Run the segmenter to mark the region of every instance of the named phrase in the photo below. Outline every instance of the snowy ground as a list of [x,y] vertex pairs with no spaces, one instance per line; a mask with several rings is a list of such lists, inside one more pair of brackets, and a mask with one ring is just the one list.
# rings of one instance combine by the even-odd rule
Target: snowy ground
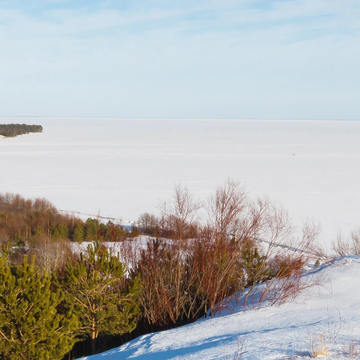
[[334,240],[341,229],[345,235],[360,224],[358,215],[360,211],[360,121],[277,121],[213,120],[93,119],[2,118],[1,122],[22,122],[40,124],[45,128],[43,134],[32,134],[9,139],[0,139],[0,192],[15,192],[27,197],[45,197],[60,209],[133,221],[144,211],[157,213],[159,201],[171,197],[174,183],[181,182],[200,199],[204,199],[228,177],[244,183],[251,196],[266,194],[277,203],[288,209],[296,225],[300,226],[308,217],[321,222],[323,231],[321,239],[322,243],[328,245]]
[[294,302],[272,307],[266,305],[259,309],[245,309],[239,306],[232,311],[227,311],[213,318],[202,319],[192,324],[168,331],[142,336],[120,347],[98,355],[82,358],[89,360],[121,360],[130,359],[139,360],[190,359],[194,360],[215,359],[262,359],[295,359],[310,358],[311,350],[327,349],[327,359],[356,359],[356,353],[360,354],[360,257],[347,257],[322,266],[316,270],[318,276],[323,279],[323,286],[308,288]]

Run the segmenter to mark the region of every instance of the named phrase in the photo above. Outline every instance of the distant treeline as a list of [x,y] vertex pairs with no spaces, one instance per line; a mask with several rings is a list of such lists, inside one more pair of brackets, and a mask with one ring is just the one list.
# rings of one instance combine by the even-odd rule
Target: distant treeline
[[17,246],[28,245],[42,237],[56,241],[60,239],[69,239],[77,242],[101,240],[114,242],[123,241],[128,237],[133,237],[139,235],[138,229],[134,227],[130,232],[110,221],[106,224],[100,223],[97,219],[89,218],[85,222],[72,216],[63,215],[48,201],[44,199],[37,199],[33,200],[25,199],[19,195],[0,193],[0,243],[8,241]]
[[7,137],[13,137],[24,134],[42,132],[44,128],[40,125],[15,124],[0,124],[0,135]]

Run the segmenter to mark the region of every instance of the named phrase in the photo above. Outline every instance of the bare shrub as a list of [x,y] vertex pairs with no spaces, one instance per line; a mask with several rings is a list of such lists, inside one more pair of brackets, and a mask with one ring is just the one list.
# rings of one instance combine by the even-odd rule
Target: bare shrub
[[204,231],[203,236],[192,244],[187,261],[189,268],[193,285],[192,298],[192,300],[202,307],[203,307],[205,314],[209,308],[211,316],[220,310],[230,300],[230,296],[244,288],[245,283],[241,251],[236,243],[230,240],[217,241],[215,233],[208,229]]
[[200,203],[195,201],[186,188],[176,185],[172,202],[163,204],[160,226],[162,234],[168,234],[167,238],[159,239],[148,242],[146,249],[140,251],[140,258],[134,269],[134,276],[139,273],[143,283],[142,304],[145,316],[149,323],[161,326],[197,318],[209,309],[211,313],[215,313],[217,304],[233,293],[243,288],[241,264],[241,252],[236,243],[229,238],[224,236],[224,231],[220,231],[215,227],[208,226],[201,229],[198,223],[198,211],[201,207]]
[[310,357],[312,358],[328,356],[330,349],[335,341],[341,329],[342,325],[342,320],[339,312],[339,318],[334,321],[330,321],[330,314],[327,326],[327,330],[312,334],[312,335],[309,334],[310,347],[309,352]]
[[[206,226],[201,227],[198,222],[201,205],[193,199],[186,188],[176,185],[172,202],[164,203],[160,220],[158,224],[161,238],[148,242],[146,248],[136,251],[128,249],[127,254],[131,261],[132,276],[140,276],[143,286],[141,302],[146,320],[156,326],[167,326],[195,319],[205,313],[215,314],[223,308],[232,296],[248,287],[243,303],[245,306],[249,299],[256,299],[258,304],[266,300],[272,305],[294,298],[301,290],[316,284],[310,275],[302,279],[303,267],[310,257],[315,257],[313,244],[320,228],[311,222],[304,226],[302,238],[298,241],[293,235],[293,229],[287,212],[275,206],[265,197],[250,201],[239,183],[228,180],[223,186],[218,188],[207,204],[208,216]],[[260,288],[256,285],[268,281]]]
[[44,235],[41,235],[34,238],[30,247],[29,252],[30,256],[35,255],[35,262],[41,273],[45,272],[49,274],[57,270],[65,265],[67,260],[67,256],[71,254],[71,250],[70,245],[68,239],[59,239],[56,241],[51,240],[51,239]]
[[140,259],[140,253],[142,249],[140,244],[135,241],[130,240],[131,241],[127,240],[117,243],[113,243],[109,246],[111,250],[112,250],[114,254],[119,254],[121,261],[126,264],[129,269],[135,269]]
[[310,347],[309,354],[311,358],[314,358],[328,356],[329,352],[328,345],[325,338],[323,334],[318,334],[310,339]]
[[138,221],[137,219],[137,224],[143,233],[147,234],[151,236],[157,236],[158,234],[158,220],[155,215],[145,212],[139,216]]
[[332,247],[334,251],[336,256],[344,257],[351,254],[351,245],[343,239],[342,235],[340,233],[337,237],[337,241],[332,244]]
[[210,225],[211,228],[215,229],[217,238],[220,239],[224,239],[231,235],[236,238],[239,236],[238,232],[244,220],[241,216],[247,206],[247,198],[243,187],[237,182],[228,179],[223,186],[217,188],[214,196],[211,196],[208,201],[207,207]]
[[183,264],[178,262],[177,256],[178,251],[165,241],[157,240],[147,242],[147,248],[141,251],[140,259],[134,272],[134,276],[140,273],[142,286],[142,295],[140,300],[145,317],[150,324],[161,326],[168,325],[170,322],[174,324],[181,319],[181,311],[186,301],[186,296],[184,287],[188,286],[184,280],[184,269]]
[[343,345],[342,350],[343,355],[344,355],[348,358],[354,360],[359,358],[360,356],[360,343],[359,341],[351,340],[349,342]]
[[198,210],[203,206],[194,199],[187,189],[179,184],[174,187],[173,200],[169,203],[164,203],[161,209],[163,224],[169,232],[171,239],[175,241],[168,248],[164,247],[161,249],[166,252],[167,260],[172,260],[167,263],[171,267],[167,270],[171,272],[169,281],[173,286],[172,293],[169,300],[166,304],[170,318],[173,323],[181,319],[183,314],[186,300],[186,292],[183,288],[188,286],[185,282],[189,280],[184,277],[185,265],[183,261],[183,256],[187,250],[188,244],[187,240],[197,235],[195,230],[198,226]]
[[354,255],[360,255],[360,228],[354,230],[351,235],[352,241],[352,251]]
[[350,241],[346,241],[341,234],[338,235],[337,240],[336,242],[332,244],[332,248],[335,253],[335,256],[346,257],[344,256],[351,255],[360,255],[360,228],[357,229],[352,231]]
[[261,288],[257,289],[254,284],[249,288],[244,300],[244,306],[251,297],[252,299],[252,304],[257,304],[259,307],[264,300],[268,300],[270,305],[281,304],[289,300],[294,300],[299,293],[303,290],[310,287],[319,285],[322,281],[318,276],[314,274],[303,277],[303,266],[315,255],[312,251],[313,245],[320,230],[319,226],[313,223],[308,223],[304,225],[302,237],[299,241],[292,234],[292,230],[287,213],[280,209],[273,208],[272,213],[269,217],[269,222],[270,240],[264,241],[267,247],[262,265],[258,270],[259,277],[265,271],[266,267],[270,267],[272,274],[271,279],[266,282]]
[[188,189],[180,184],[174,186],[174,192],[172,201],[163,203],[160,208],[161,212],[161,225],[163,230],[167,230],[168,237],[181,242],[192,237],[194,234],[194,230],[198,225],[199,216],[198,212],[202,205],[201,203],[194,200]]
[[151,324],[162,326],[195,319],[210,310],[210,314],[216,313],[224,303],[224,299],[242,289],[244,285],[241,262],[238,249],[233,242],[214,242],[213,233],[205,230],[200,238],[184,241],[180,246],[180,242],[172,240],[155,240],[147,242],[147,248],[141,251],[139,260],[135,266],[133,276],[140,274],[143,286],[141,302],[147,321]]
[[236,349],[234,353],[225,357],[225,360],[239,360],[243,359],[244,355],[246,351],[246,345],[245,340],[239,337],[237,337],[236,344]]

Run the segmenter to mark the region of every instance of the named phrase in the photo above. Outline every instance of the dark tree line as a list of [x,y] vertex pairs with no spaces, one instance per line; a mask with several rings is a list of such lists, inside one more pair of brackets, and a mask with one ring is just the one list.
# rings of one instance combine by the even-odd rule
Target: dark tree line
[[0,124],[0,135],[7,137],[14,137],[20,135],[31,133],[35,133],[42,132],[44,128],[40,125],[15,124]]

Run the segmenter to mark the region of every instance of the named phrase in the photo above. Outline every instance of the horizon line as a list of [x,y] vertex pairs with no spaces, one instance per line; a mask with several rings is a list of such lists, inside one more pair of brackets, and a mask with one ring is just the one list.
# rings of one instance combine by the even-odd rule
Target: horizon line
[[336,118],[337,119],[321,118],[306,119],[302,118],[279,118],[281,119],[273,118],[237,118],[233,117],[215,118],[208,118],[204,117],[198,118],[167,117],[125,117],[119,117],[113,116],[109,117],[103,116],[61,116],[27,115],[12,115],[8,116],[0,115],[0,119],[7,118],[36,118],[65,119],[77,119],[81,120],[90,119],[111,119],[126,120],[130,119],[135,120],[176,120],[195,121],[200,120],[207,121],[205,120],[219,121],[223,120],[242,121],[360,121],[360,119]]

